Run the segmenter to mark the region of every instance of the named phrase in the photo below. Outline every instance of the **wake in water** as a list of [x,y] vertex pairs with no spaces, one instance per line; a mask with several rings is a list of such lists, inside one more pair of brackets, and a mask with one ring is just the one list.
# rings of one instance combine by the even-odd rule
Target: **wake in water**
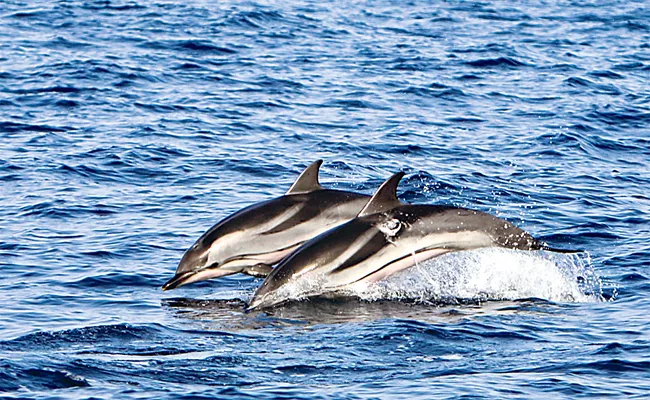
[[513,300],[528,298],[538,298],[555,302],[586,302],[603,301],[602,282],[595,272],[588,255],[572,255],[541,252],[528,252],[497,248],[486,248],[476,250],[452,253],[426,261],[381,282],[363,287],[356,287],[353,294],[364,300],[372,301],[388,299],[395,300],[409,300],[421,302],[451,303],[466,301]]

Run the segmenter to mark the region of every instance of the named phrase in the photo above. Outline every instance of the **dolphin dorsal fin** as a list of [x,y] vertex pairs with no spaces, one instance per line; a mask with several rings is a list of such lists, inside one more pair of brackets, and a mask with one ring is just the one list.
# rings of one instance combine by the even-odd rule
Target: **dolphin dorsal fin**
[[323,161],[324,160],[317,160],[306,168],[300,175],[292,185],[286,193],[286,195],[304,193],[310,192],[323,189],[318,180],[319,174],[319,169]]
[[360,212],[357,217],[362,217],[368,215],[373,214],[392,209],[393,208],[404,204],[397,199],[397,187],[400,181],[405,174],[403,171],[395,174],[385,181],[379,188]]

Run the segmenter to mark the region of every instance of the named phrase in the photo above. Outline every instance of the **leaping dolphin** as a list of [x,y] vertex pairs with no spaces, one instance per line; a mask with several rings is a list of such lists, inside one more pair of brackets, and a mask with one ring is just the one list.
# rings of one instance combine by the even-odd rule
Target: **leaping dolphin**
[[292,299],[327,294],[353,288],[353,285],[376,282],[423,261],[451,252],[494,246],[522,250],[546,250],[569,252],[549,248],[525,231],[504,220],[483,212],[457,207],[433,205],[411,205],[400,203],[395,192],[404,172],[392,176],[381,186],[356,218],[308,241],[278,265],[266,278],[249,303],[249,310],[270,307]]
[[174,277],[162,286],[162,290],[170,290],[189,283],[225,276],[241,272],[249,275],[262,277],[268,275],[274,265],[305,241],[354,218],[368,201],[369,196],[351,192],[323,188],[318,182],[318,175],[322,160],[318,160],[306,168],[283,196],[251,205],[227,217],[208,230],[185,252],[179,264]]

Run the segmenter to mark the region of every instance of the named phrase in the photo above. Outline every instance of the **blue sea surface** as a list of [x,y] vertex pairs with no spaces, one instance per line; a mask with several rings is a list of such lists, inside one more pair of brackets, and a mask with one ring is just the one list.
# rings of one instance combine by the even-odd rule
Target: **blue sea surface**
[[[324,1],[2,0],[0,12],[0,398],[238,399],[647,398],[650,392],[650,4],[646,1]],[[413,203],[457,205],[496,214],[556,247],[585,250],[575,256],[489,250],[446,256],[398,275],[360,299],[299,301],[270,311],[244,313],[244,306],[262,280],[237,275],[164,292],[159,287],[172,276],[183,252],[211,225],[242,207],[283,194],[306,165],[323,158],[322,185],[371,194],[383,180],[401,169],[408,174],[400,186],[400,199]]]

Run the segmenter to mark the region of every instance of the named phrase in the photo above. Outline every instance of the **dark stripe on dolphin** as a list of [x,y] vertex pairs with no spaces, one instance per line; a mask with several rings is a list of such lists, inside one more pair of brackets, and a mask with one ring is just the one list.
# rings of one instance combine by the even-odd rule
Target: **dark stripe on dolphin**
[[278,233],[295,226],[306,222],[318,215],[321,210],[313,207],[303,207],[293,216],[286,220],[281,222],[267,231],[260,235],[268,235]]
[[[437,248],[425,248],[416,251],[413,253],[405,255],[390,262],[385,264],[381,267],[355,281],[356,282],[361,281],[384,270],[385,269],[397,263],[415,255],[427,252]],[[464,249],[453,247],[448,247],[444,246],[439,248],[440,249],[447,250],[445,254],[449,252],[460,251]],[[430,258],[431,259],[435,258],[438,256]],[[414,261],[413,265],[417,264]]]
[[339,273],[360,263],[366,260],[375,254],[381,248],[386,245],[387,241],[385,237],[380,231],[373,235],[371,239],[347,260],[342,264],[331,272],[334,273]]
[[[284,248],[275,250],[272,252],[252,254],[246,254],[229,258],[225,260],[224,260],[222,264],[225,264],[229,262],[240,260],[244,260],[249,259],[253,256],[263,256],[263,255],[286,251],[292,248],[299,246],[305,242],[299,242],[295,244],[293,244]],[[218,267],[215,264],[214,266],[208,267],[206,269]]]

